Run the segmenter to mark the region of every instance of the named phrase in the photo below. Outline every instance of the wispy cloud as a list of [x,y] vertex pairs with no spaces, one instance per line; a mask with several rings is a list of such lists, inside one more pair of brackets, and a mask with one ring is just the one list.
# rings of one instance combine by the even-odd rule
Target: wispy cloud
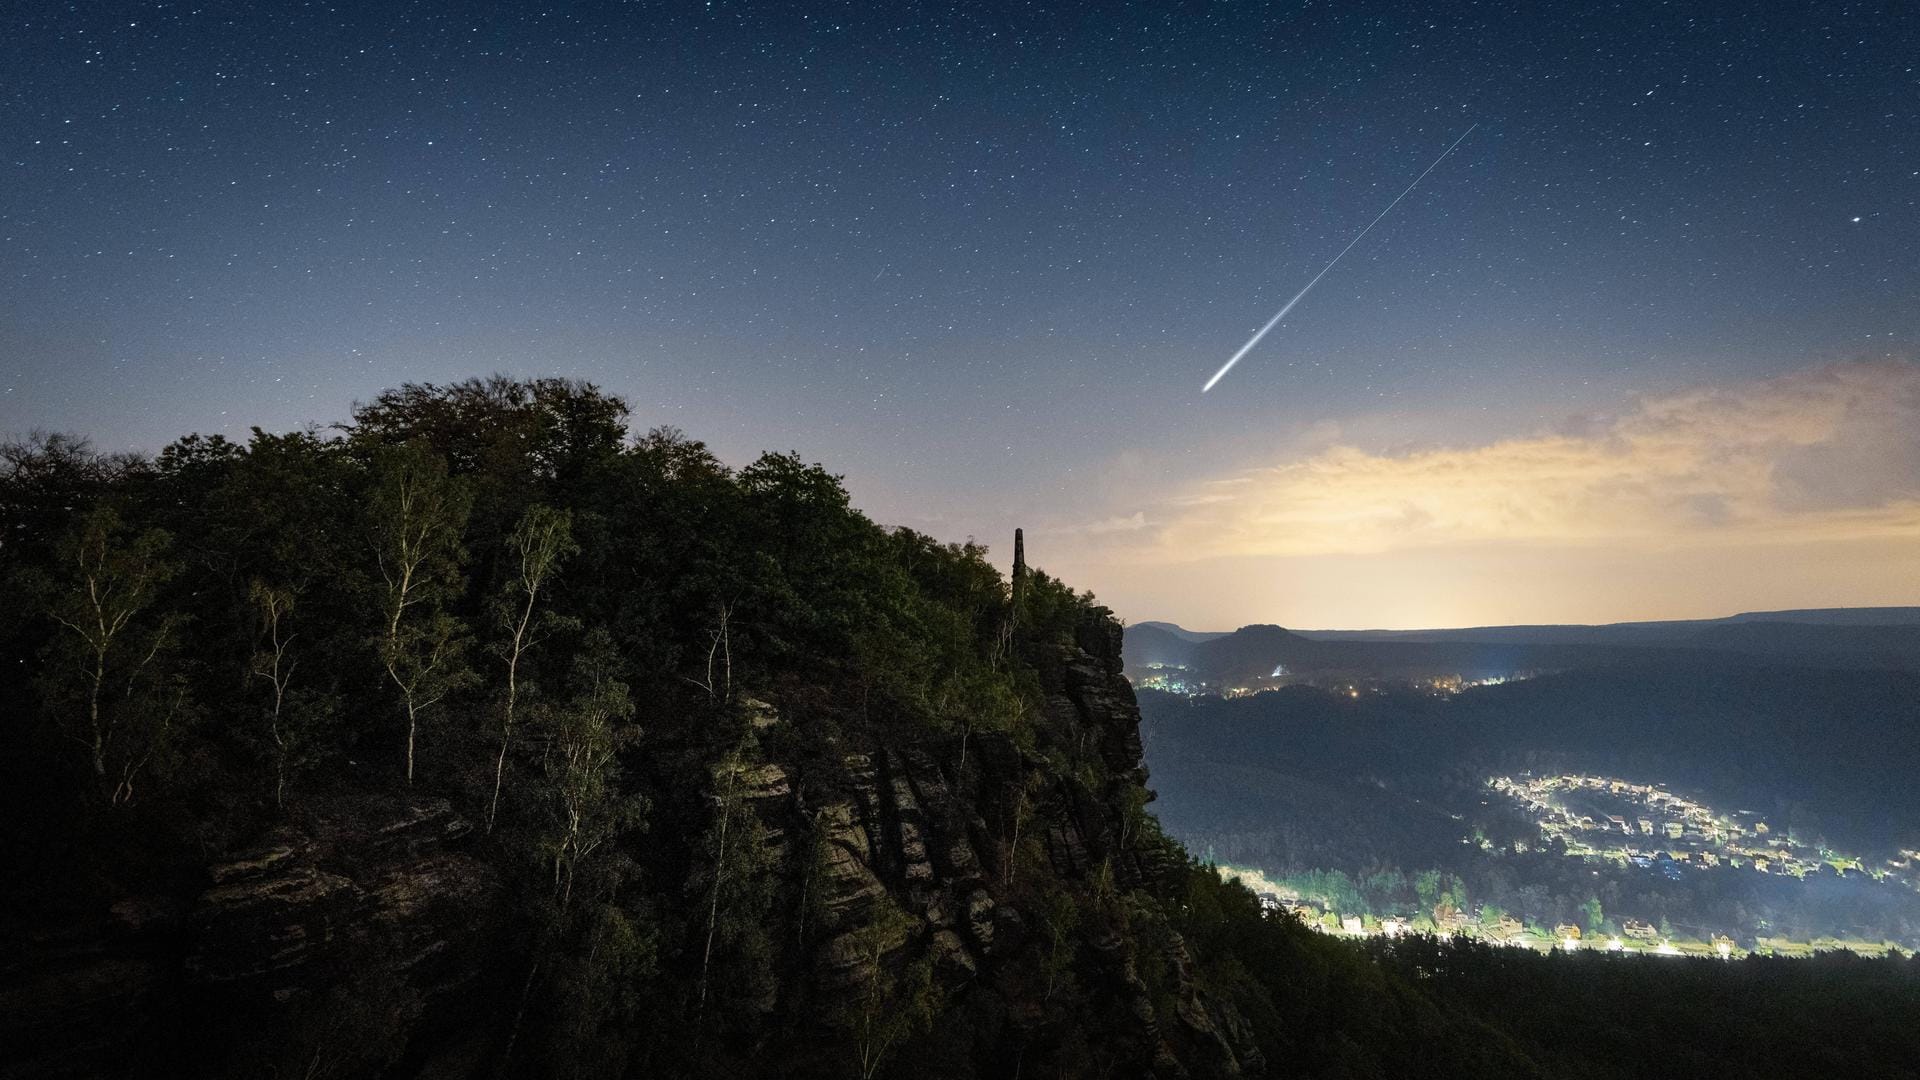
[[1920,540],[1920,364],[1865,362],[1825,366],[1749,383],[1705,387],[1639,401],[1615,415],[1579,417],[1551,429],[1478,444],[1381,451],[1340,444],[1297,458],[1249,468],[1192,487],[1145,511],[1087,527],[1126,561],[1166,562],[1222,557],[1358,554],[1505,543],[1539,547],[1623,545],[1648,549],[1908,537]]
[[1130,533],[1140,531],[1150,527],[1144,511],[1137,511],[1129,515],[1118,515],[1090,522],[1073,529],[1064,531],[1075,531],[1095,536],[1118,533]]

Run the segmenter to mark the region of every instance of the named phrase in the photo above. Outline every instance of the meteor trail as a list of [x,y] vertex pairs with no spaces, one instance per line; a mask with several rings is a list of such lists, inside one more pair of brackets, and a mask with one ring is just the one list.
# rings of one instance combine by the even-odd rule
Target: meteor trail
[[1350,241],[1348,245],[1337,255],[1296,294],[1215,373],[1203,386],[1203,393],[1209,391],[1308,293],[1321,278],[1409,193],[1478,126],[1475,122],[1459,137],[1377,216]]

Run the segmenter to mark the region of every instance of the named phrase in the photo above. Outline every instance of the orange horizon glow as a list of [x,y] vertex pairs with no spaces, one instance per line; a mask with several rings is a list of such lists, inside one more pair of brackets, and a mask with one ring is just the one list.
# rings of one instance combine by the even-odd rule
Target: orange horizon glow
[[1864,361],[1811,368],[1768,379],[1641,399],[1615,414],[1474,444],[1380,451],[1336,444],[1293,458],[1230,469],[1146,506],[1122,507],[1090,524],[1037,531],[1046,568],[1088,588],[1129,621],[1159,619],[1214,631],[1259,622],[1313,629],[1399,629],[1713,618],[1754,610],[1920,605],[1920,364]]

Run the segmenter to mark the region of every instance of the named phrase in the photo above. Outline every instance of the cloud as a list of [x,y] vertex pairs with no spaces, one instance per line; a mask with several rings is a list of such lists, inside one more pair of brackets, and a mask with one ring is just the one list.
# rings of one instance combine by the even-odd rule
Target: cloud
[[1092,522],[1081,527],[1080,531],[1094,535],[1115,533],[1136,532],[1147,528],[1149,524],[1144,513],[1138,511],[1130,515],[1116,516]]
[[1230,556],[1300,556],[1373,553],[1471,545],[1689,547],[1920,537],[1920,363],[1864,362],[1825,366],[1742,384],[1704,387],[1640,400],[1613,416],[1582,416],[1543,431],[1481,444],[1377,452],[1344,444],[1204,482],[1145,512],[1103,524],[1120,558],[1158,562]]

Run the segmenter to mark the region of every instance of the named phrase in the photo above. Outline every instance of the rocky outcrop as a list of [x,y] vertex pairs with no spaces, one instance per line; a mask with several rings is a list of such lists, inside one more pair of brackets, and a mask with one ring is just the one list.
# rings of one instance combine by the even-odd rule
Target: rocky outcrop
[[[1027,977],[1043,953],[1057,955],[1045,911],[1035,910],[1034,880],[1079,894],[1159,887],[1175,869],[1160,846],[1136,843],[1146,777],[1134,693],[1121,673],[1121,628],[1104,610],[1094,609],[1070,641],[1028,645],[1041,685],[1045,728],[1060,745],[1053,760],[1004,733],[975,732],[962,762],[958,743],[880,740],[846,752],[829,765],[776,762],[758,766],[747,786],[775,865],[815,922],[790,936],[806,942],[814,996],[848,996],[867,973],[873,944],[866,932],[887,908],[907,916],[885,943],[895,957],[929,959],[945,1001],[986,994],[1016,1032],[1034,1032],[1053,1022],[1048,989]],[[1113,921],[1076,927],[1074,951],[1088,995],[1109,1003],[1127,1046],[1108,1047],[1131,1076],[1238,1076],[1259,1071],[1262,1064],[1240,1018],[1209,1002],[1197,984],[1185,945],[1170,928],[1159,926],[1150,946]],[[1172,972],[1171,1014],[1162,1015],[1141,969]],[[1099,767],[1068,774],[1056,762],[1067,751],[1093,759]],[[799,1000],[809,988],[782,987],[780,1000]]]
[[449,1002],[483,970],[484,943],[504,910],[498,876],[486,863],[460,849],[472,827],[442,799],[419,799],[339,807],[299,826],[284,826],[209,865],[199,895],[127,898],[95,920],[76,920],[57,936],[34,943],[27,958],[0,973],[0,1038],[9,1048],[0,1075],[14,1078],[141,1074],[138,1063],[161,1060],[161,1050],[212,1025],[222,1054],[190,1053],[210,1073],[247,1071],[242,1060],[271,1060],[288,1046],[250,1047],[249,1037],[283,1043],[290,1038],[284,1019],[308,1002],[374,985],[405,1003],[404,1022],[415,1023]]
[[275,830],[262,844],[209,866],[212,885],[198,899],[190,918],[184,969],[189,984],[226,984],[280,1001],[327,988],[345,975],[341,968],[350,956],[377,955],[391,976],[432,995],[450,990],[477,970],[458,955],[497,910],[498,877],[488,865],[456,848],[473,827],[441,799],[404,802],[376,816],[336,817],[309,828],[285,827]]
[[[1264,1066],[1241,1017],[1209,996],[1185,945],[1155,904],[1130,903],[1135,890],[1165,898],[1186,869],[1141,818],[1147,797],[1136,703],[1121,670],[1119,625],[1093,608],[1071,634],[1019,643],[1040,695],[1037,718],[1012,732],[981,729],[934,738],[916,721],[863,723],[857,735],[801,733],[768,701],[744,701],[742,750],[713,767],[712,784],[679,784],[684,832],[632,842],[676,846],[693,865],[688,882],[719,861],[696,829],[715,806],[756,846],[737,872],[755,874],[756,978],[730,984],[728,1006],[774,1040],[809,1022],[820,1032],[873,995],[878,972],[913,973],[951,1015],[965,1015],[977,1075],[1052,1074],[1040,1055],[1099,1054],[1111,1076],[1257,1076]],[[471,1077],[491,1075],[533,985],[525,943],[502,942],[518,909],[464,821],[443,799],[341,797],[210,861],[195,885],[171,896],[125,899],[110,912],[33,944],[31,959],[0,972],[1,1077],[141,1075],[128,1061],[193,1061],[202,1075],[324,1074]],[[711,934],[704,908],[682,925]],[[841,1058],[824,1059],[811,1075],[834,1075]],[[697,883],[680,895],[711,896]]]
[[[783,852],[783,861],[794,864],[817,858],[822,969],[838,980],[849,977],[853,961],[847,938],[871,922],[879,904],[891,904],[917,919],[941,968],[963,975],[972,973],[992,950],[994,901],[985,885],[983,863],[970,836],[969,820],[951,795],[939,768],[925,751],[880,749],[870,754],[850,754],[845,759],[847,782],[843,791],[811,812],[821,850]],[[761,808],[777,815],[806,812],[794,805]],[[814,869],[800,864],[802,875]]]

